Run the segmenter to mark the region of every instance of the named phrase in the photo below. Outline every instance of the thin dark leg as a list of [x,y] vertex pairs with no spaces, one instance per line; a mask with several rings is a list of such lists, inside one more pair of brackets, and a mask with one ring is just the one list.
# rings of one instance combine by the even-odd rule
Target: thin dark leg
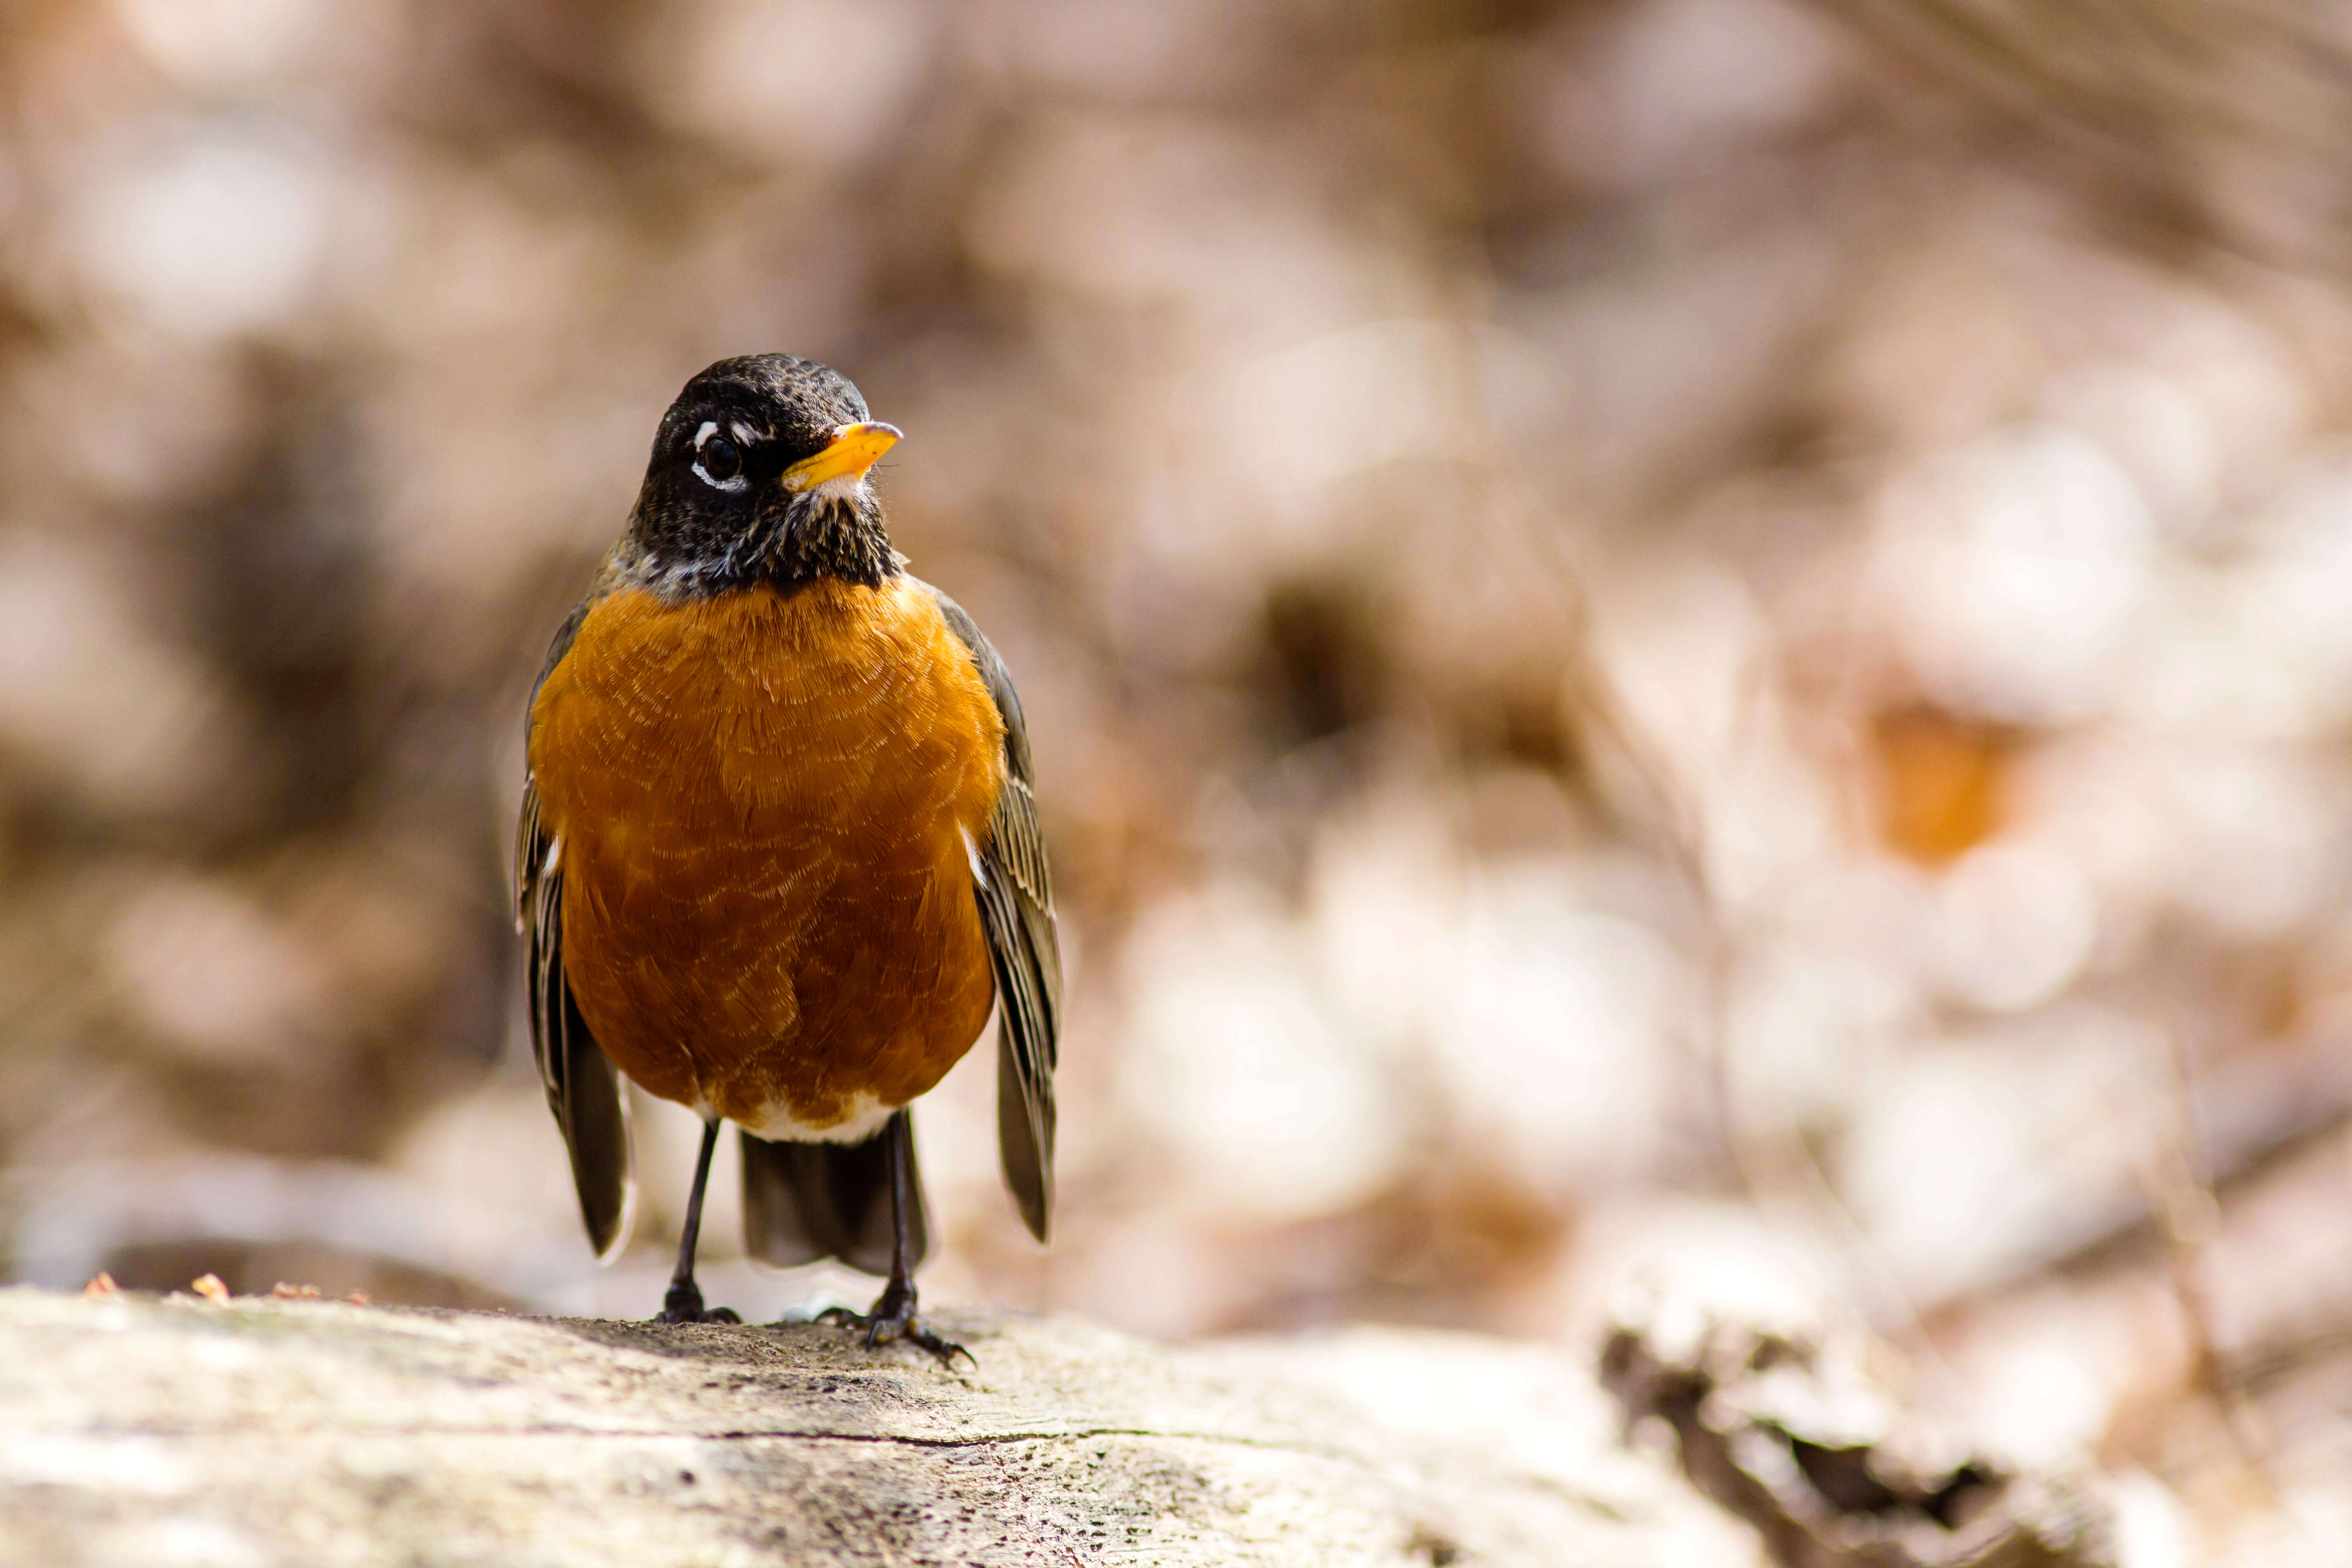
[[884,1290],[869,1312],[862,1317],[844,1312],[827,1315],[834,1321],[864,1327],[868,1349],[902,1339],[950,1363],[958,1354],[977,1364],[966,1349],[930,1331],[918,1316],[911,1227],[919,1200],[912,1178],[912,1136],[910,1113],[903,1109],[895,1113],[887,1128],[887,1151],[894,1233],[893,1265]]
[[703,1201],[720,1124],[716,1117],[706,1121],[684,1224],[678,1259],[658,1321],[669,1323],[699,1322],[740,1322],[740,1316],[727,1308],[705,1310],[701,1293],[693,1277]]
[[[877,1320],[902,1318],[912,1321],[917,1298],[914,1283],[908,1219],[915,1201],[909,1190],[908,1146],[911,1139],[911,1118],[903,1109],[891,1118],[887,1149],[894,1237],[892,1267],[884,1292],[870,1315]],[[876,1342],[878,1321],[867,1336],[869,1346]]]

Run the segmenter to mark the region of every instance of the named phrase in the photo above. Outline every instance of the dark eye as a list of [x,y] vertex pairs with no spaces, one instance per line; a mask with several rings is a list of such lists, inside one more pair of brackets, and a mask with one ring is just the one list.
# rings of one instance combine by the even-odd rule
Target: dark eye
[[739,475],[742,467],[740,455],[734,445],[723,437],[713,437],[703,445],[699,451],[698,462],[705,474],[712,480],[723,482]]

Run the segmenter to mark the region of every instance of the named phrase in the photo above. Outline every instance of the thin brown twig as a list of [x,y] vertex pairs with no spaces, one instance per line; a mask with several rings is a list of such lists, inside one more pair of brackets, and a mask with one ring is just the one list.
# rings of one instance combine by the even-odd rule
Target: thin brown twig
[[2144,1176],[2147,1196],[2162,1246],[2167,1272],[2190,1342],[2192,1383],[2215,1410],[2239,1462],[2275,1498],[2277,1489],[2269,1462],[2272,1445],[2238,1372],[2225,1351],[2213,1283],[2216,1245],[2221,1230],[2221,1203],[2209,1177],[2196,1112],[2195,1066],[2179,1027],[2165,1029],[2167,1064],[2158,1131]]

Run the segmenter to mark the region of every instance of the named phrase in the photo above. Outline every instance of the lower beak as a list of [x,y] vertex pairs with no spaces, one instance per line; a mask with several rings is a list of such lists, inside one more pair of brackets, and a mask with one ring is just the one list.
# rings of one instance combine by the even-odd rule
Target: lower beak
[[902,433],[893,426],[875,421],[840,426],[824,449],[785,469],[780,478],[784,489],[797,494],[833,480],[859,479],[902,437]]

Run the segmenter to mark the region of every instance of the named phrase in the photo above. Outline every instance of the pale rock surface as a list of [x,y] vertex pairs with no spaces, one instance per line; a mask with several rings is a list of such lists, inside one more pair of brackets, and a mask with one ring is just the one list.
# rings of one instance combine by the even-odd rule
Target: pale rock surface
[[1755,1565],[1755,1537],[1702,1502],[1662,1467],[1616,1447],[1607,1407],[1580,1363],[1541,1348],[1389,1329],[1180,1351],[1066,1321],[954,1314],[940,1321],[978,1360],[949,1371],[904,1350],[866,1353],[846,1331],[821,1326],[682,1327],[373,1308],[316,1300],[77,1296],[0,1289],[0,1562],[71,1568],[299,1568],[900,1564],[1396,1564]]

